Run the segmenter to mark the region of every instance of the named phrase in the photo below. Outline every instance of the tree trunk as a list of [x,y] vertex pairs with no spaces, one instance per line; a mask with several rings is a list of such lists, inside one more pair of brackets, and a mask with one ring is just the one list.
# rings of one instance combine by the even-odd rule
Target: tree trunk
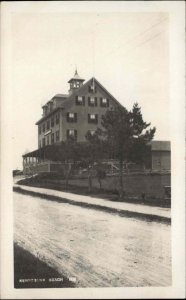
[[65,185],[65,189],[68,190],[69,181],[69,177],[71,170],[71,164],[68,164],[67,162],[66,172]]
[[100,187],[100,191],[102,188],[102,182],[100,178],[98,178],[99,185]]
[[90,194],[92,190],[92,179],[91,174],[89,174],[88,179],[88,188]]
[[88,176],[88,190],[90,194],[92,190],[92,171],[91,167],[89,167]]
[[68,177],[68,172],[66,173],[65,184],[65,189],[68,190],[68,181],[69,175]]
[[121,200],[123,197],[123,159],[121,156],[119,164],[119,199]]

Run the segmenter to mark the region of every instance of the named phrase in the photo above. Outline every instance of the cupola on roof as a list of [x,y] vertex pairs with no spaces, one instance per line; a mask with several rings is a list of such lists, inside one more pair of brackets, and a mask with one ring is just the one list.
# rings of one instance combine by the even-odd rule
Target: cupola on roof
[[69,80],[68,83],[69,83],[73,82],[77,80],[82,82],[86,80],[82,78],[78,75],[77,68],[75,71],[74,77]]

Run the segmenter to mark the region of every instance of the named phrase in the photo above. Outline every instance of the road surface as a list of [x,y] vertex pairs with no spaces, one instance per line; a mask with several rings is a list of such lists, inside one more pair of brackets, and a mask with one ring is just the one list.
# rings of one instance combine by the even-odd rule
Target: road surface
[[14,192],[14,239],[17,244],[30,252],[56,270],[60,273],[68,277],[75,277],[77,287],[109,287],[154,286],[166,286],[171,285],[171,229],[170,225],[153,222],[148,222],[135,219],[122,217],[105,212],[47,200],[20,194]]

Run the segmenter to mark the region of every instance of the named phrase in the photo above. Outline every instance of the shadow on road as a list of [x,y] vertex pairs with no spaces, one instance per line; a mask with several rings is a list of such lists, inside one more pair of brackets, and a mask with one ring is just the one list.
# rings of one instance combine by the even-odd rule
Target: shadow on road
[[17,288],[71,288],[76,285],[67,278],[59,273],[37,258],[30,253],[19,246],[15,242],[14,247],[14,287]]

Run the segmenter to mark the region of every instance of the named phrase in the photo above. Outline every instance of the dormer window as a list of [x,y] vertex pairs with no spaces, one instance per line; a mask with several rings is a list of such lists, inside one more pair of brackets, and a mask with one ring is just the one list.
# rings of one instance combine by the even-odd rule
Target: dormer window
[[76,105],[85,105],[85,97],[83,96],[76,96]]
[[49,104],[50,108],[50,113],[53,109],[53,102],[50,102]]
[[45,106],[43,106],[43,115],[46,116],[48,112],[48,108],[45,104]]
[[109,100],[106,98],[100,98],[100,106],[103,107],[109,107]]

